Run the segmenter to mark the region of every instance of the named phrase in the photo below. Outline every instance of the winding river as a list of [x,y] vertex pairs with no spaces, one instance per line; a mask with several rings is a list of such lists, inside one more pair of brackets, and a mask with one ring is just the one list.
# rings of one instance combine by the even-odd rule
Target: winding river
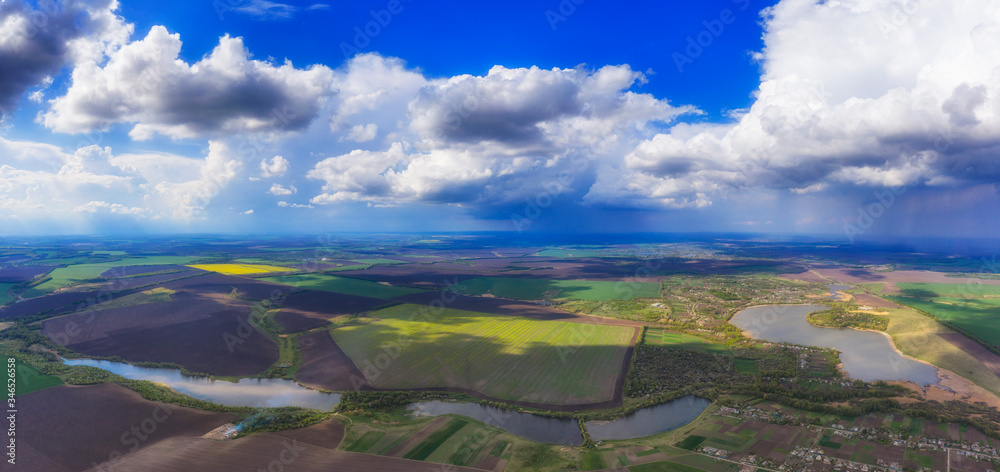
[[[553,418],[518,412],[472,403],[429,401],[412,404],[410,408],[415,416],[436,416],[444,414],[457,414],[475,419],[497,428],[536,442],[570,445],[580,445],[584,440],[576,419]],[[659,405],[641,409],[622,418],[612,421],[591,421],[586,423],[588,432],[593,440],[611,440],[639,438],[672,430],[692,421],[711,404],[710,400],[694,396],[687,396]]]
[[851,378],[871,382],[879,380],[891,381],[904,380],[923,386],[937,384],[939,379],[936,368],[932,366],[902,355],[894,346],[890,338],[883,333],[842,328],[823,328],[812,325],[806,318],[809,313],[826,310],[826,305],[768,305],[746,308],[735,315],[729,322],[750,334],[755,339],[767,341],[837,349],[840,353],[843,369]]
[[[245,378],[235,382],[185,376],[177,369],[140,367],[120,362],[86,359],[63,359],[64,364],[69,365],[97,367],[130,379],[145,380],[164,385],[192,397],[228,406],[271,407],[294,406],[330,412],[339,402],[341,396],[306,388],[292,381],[281,379],[255,379]],[[582,445],[583,438],[577,419],[553,418],[464,402],[427,401],[412,404],[409,408],[417,416],[436,416],[446,414],[454,414],[476,419],[494,427],[537,442],[570,445]],[[712,401],[698,397],[688,396],[664,404],[642,409],[621,419],[608,422],[587,422],[587,428],[594,440],[625,439],[647,436],[670,430],[688,423],[700,414]]]

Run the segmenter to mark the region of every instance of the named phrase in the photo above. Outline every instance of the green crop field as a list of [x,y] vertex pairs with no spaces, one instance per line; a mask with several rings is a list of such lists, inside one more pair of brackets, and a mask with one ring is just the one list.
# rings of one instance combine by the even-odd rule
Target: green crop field
[[949,322],[971,333],[990,344],[995,345],[1000,345],[1000,319],[997,315],[1000,311],[1000,299],[973,299],[938,297],[927,300],[909,297],[885,297],[898,303],[903,304],[927,313],[943,321]]
[[558,404],[599,402],[612,399],[626,351],[634,332],[632,328],[519,318],[447,309],[429,310],[422,306],[406,304],[387,308],[369,314],[375,322],[331,330],[335,340],[376,387],[397,389],[442,387],[469,388],[500,399]]
[[866,289],[870,292],[876,294],[881,294],[884,288],[884,283],[878,282],[880,283],[861,283],[856,285],[860,286]]
[[456,288],[462,292],[471,295],[481,295],[489,293],[497,297],[524,300],[537,300],[542,298],[585,300],[591,301],[622,300],[637,298],[659,298],[659,284],[651,282],[633,283],[605,281],[531,279],[526,278],[479,277],[459,283]]
[[12,283],[0,283],[0,305],[3,305],[13,300],[13,298],[9,296],[8,291],[16,284]]
[[456,434],[460,430],[467,426],[470,422],[456,418],[451,420],[445,425],[433,433],[424,441],[418,445],[404,456],[404,458],[416,460],[425,460],[446,441]]
[[353,265],[344,265],[325,270],[325,272],[337,272],[344,271],[365,270],[373,266],[370,264],[355,264]]
[[67,267],[55,269],[46,276],[52,279],[31,288],[30,294],[39,295],[51,292],[61,288],[91,279],[97,278],[104,272],[115,267],[142,265],[157,265],[176,264],[181,265],[189,263],[198,258],[186,256],[142,256],[127,258],[119,261],[71,265]]
[[360,438],[344,450],[351,452],[365,452],[379,442],[385,435],[385,433],[380,431],[368,431]]
[[33,367],[23,363],[15,359],[16,370],[15,391],[18,396],[30,393],[54,386],[62,385],[63,381],[58,377],[44,374]]
[[950,297],[967,298],[978,298],[986,296],[1000,296],[1000,285],[964,284],[940,283],[907,283],[897,282],[897,286],[904,296],[916,298]]
[[672,332],[662,328],[648,328],[646,332],[644,341],[646,344],[686,350],[705,353],[731,355],[731,351],[725,345],[711,342],[699,337],[687,334]]
[[321,274],[302,274],[259,278],[259,280],[269,281],[302,288],[318,290],[383,299],[386,299],[425,291],[421,289],[386,285],[375,282],[361,279]]

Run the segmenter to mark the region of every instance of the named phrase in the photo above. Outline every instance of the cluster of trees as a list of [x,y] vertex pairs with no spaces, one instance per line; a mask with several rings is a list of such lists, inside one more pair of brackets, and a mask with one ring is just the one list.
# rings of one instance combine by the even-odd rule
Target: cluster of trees
[[889,321],[887,317],[863,312],[852,312],[852,310],[856,310],[856,306],[852,304],[840,303],[835,303],[829,310],[813,313],[808,316],[808,320],[814,325],[823,327],[869,329],[871,330],[886,331]]
[[449,393],[435,392],[405,391],[351,391],[342,394],[340,403],[338,404],[337,411],[355,411],[384,409],[407,405],[418,401],[446,399],[450,397]]
[[773,346],[767,349],[761,349],[755,345],[745,344],[731,346],[731,350],[736,358],[754,360],[757,364],[758,370],[761,376],[770,377],[794,377],[798,375],[797,366],[799,352],[782,346]]
[[626,380],[624,391],[627,396],[636,398],[648,395],[655,395],[671,391],[681,390],[691,385],[700,384],[713,384],[727,382],[735,376],[735,368],[732,358],[728,356],[643,345],[637,345],[634,352],[632,368]]
[[239,422],[240,431],[237,436],[239,437],[258,432],[279,431],[306,427],[327,419],[330,415],[317,411],[291,407],[264,410],[250,415]]
[[576,300],[563,302],[558,305],[560,309],[577,313],[644,322],[656,322],[668,315],[669,311],[659,308],[652,308],[648,300],[632,299],[634,300],[616,300],[598,301]]

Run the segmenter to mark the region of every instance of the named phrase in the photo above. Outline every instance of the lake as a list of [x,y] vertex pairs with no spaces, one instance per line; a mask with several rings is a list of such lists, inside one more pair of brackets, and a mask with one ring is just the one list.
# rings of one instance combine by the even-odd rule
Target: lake
[[893,346],[888,336],[881,333],[843,328],[822,328],[810,324],[806,318],[809,313],[826,310],[826,305],[769,305],[748,308],[737,313],[729,322],[749,333],[754,339],[836,349],[841,352],[840,356],[844,370],[851,378],[871,382],[879,380],[891,381],[898,380],[907,380],[922,386],[938,384],[937,368],[900,354]]
[[145,380],[166,385],[178,392],[186,394],[192,397],[228,406],[269,407],[293,406],[330,412],[340,401],[340,395],[322,392],[306,388],[292,381],[283,379],[259,379],[245,378],[237,382],[215,380],[203,377],[191,377],[183,375],[178,369],[146,368],[118,362],[87,359],[63,359],[65,365],[82,365],[100,368],[130,379]]

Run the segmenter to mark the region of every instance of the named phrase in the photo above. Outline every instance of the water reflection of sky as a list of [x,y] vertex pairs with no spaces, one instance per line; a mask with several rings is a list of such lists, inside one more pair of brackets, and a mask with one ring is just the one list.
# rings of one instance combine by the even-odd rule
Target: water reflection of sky
[[583,437],[577,420],[564,418],[551,418],[481,405],[476,403],[429,401],[412,404],[410,408],[415,416],[437,416],[445,414],[456,414],[482,421],[488,425],[536,442],[569,445],[579,445],[583,443]]
[[882,333],[841,328],[822,328],[810,324],[806,318],[809,313],[828,309],[820,305],[771,305],[748,308],[737,313],[729,322],[750,333],[754,338],[769,341],[837,349],[841,352],[840,356],[844,371],[852,378],[870,382],[880,380],[907,380],[922,386],[938,383],[937,368],[904,356],[896,351],[889,338]]
[[593,440],[614,440],[638,438],[673,430],[690,422],[696,418],[711,404],[711,400],[694,396],[688,396],[663,404],[641,409],[623,418],[609,422],[587,422],[587,430]]
[[303,387],[292,381],[283,379],[259,379],[245,378],[237,382],[219,381],[201,377],[187,377],[175,369],[145,368],[117,362],[85,359],[63,360],[66,365],[84,365],[101,368],[130,379],[143,380],[164,384],[179,392],[197,398],[231,406],[272,407],[294,406],[326,411],[331,410],[340,402],[340,395],[325,393]]

